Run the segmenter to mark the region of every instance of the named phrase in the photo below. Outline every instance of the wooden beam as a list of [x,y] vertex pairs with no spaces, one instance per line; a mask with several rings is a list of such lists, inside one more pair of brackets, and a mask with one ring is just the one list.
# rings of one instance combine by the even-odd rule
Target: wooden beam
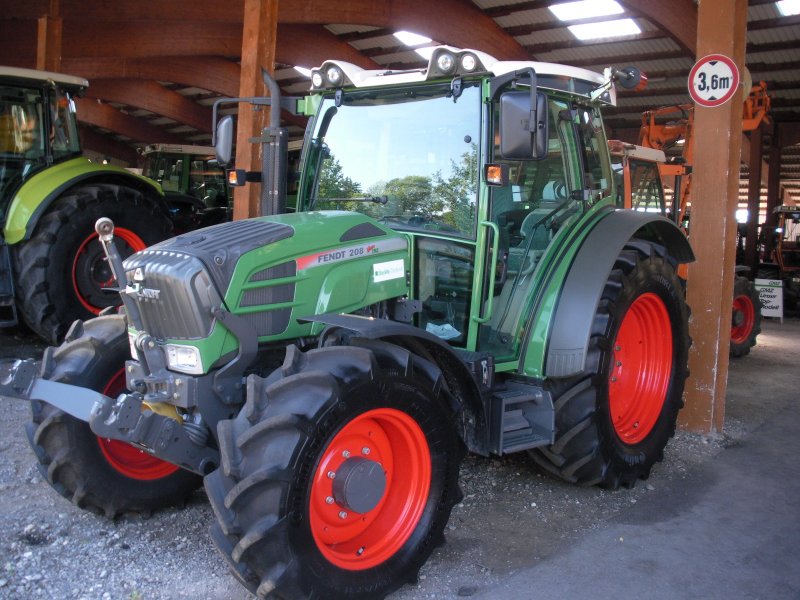
[[86,93],[87,97],[134,106],[169,118],[183,124],[189,125],[202,132],[211,132],[212,124],[212,111],[208,108],[204,107],[174,91],[168,89],[154,81],[140,81],[124,79],[97,79],[92,81]]
[[59,0],[50,0],[47,13],[38,18],[37,27],[37,45],[36,68],[42,70],[47,70],[57,72],[61,71],[62,21],[59,15]]
[[763,129],[759,127],[750,133],[750,141],[748,191],[748,215],[745,244],[745,263],[750,269],[750,273],[754,278],[757,271],[758,261],[757,246],[759,214],[761,193],[761,187],[763,152]]
[[131,58],[166,56],[185,56],[202,55],[239,56],[241,52],[241,26],[235,23],[183,21],[166,22],[156,21],[68,21],[65,17],[64,24],[62,54],[64,58],[101,58],[112,56]]
[[100,103],[95,99],[76,99],[78,117],[79,121],[118,133],[144,145],[152,143],[164,143],[183,144],[188,142],[183,136],[171,133],[159,127],[151,125],[143,120],[123,113],[109,105]]
[[[241,46],[240,51],[242,58],[239,96],[244,97],[266,95],[267,91],[263,82],[262,69],[274,73],[277,34],[278,0],[244,0],[244,25],[241,37]],[[261,171],[262,148],[260,144],[251,142],[252,137],[260,138],[264,128],[269,122],[269,110],[256,110],[249,104],[240,104],[237,134],[236,167],[254,171]],[[233,219],[241,219],[258,216],[262,213],[261,206],[261,186],[252,184],[234,189],[234,200]]]
[[34,20],[13,19],[0,19],[0,39],[4,40],[0,46],[0,64],[26,68],[36,68],[36,63],[38,40],[38,22]]
[[377,63],[358,52],[355,48],[341,41],[333,34],[322,26],[316,25],[290,25],[282,24],[277,27],[277,37],[278,41],[275,52],[275,61],[295,66],[315,67],[321,65],[325,60],[333,58],[350,62],[366,69],[375,69],[379,67]]
[[91,82],[97,79],[123,78],[127,79],[167,81],[201,88],[226,96],[233,97],[238,95],[240,71],[239,65],[233,61],[217,56],[203,55],[187,57],[169,56],[145,58],[128,58],[117,56],[94,58],[69,57],[62,60],[64,72],[87,78]]
[[[721,431],[724,422],[725,398],[728,368],[737,223],[734,215],[737,208],[742,121],[743,86],[740,85],[733,98],[723,105],[713,108],[698,107],[695,112],[694,170],[692,176],[692,197],[703,201],[693,203],[691,241],[697,260],[688,267],[687,300],[692,309],[690,331],[693,341],[689,359],[690,374],[685,392],[686,407],[679,415],[680,425],[696,431]],[[699,7],[697,37],[697,53],[699,57],[717,53],[730,57],[742,72],[744,67],[747,15],[747,0],[703,0]]]
[[664,31],[690,56],[695,56],[698,26],[698,7],[692,0],[672,0],[668,3],[661,0],[619,0],[620,4],[630,13],[642,16]]
[[126,162],[130,166],[136,166],[139,161],[139,156],[135,149],[129,145],[111,138],[110,136],[101,134],[85,125],[79,125],[79,131],[82,149],[91,151]]

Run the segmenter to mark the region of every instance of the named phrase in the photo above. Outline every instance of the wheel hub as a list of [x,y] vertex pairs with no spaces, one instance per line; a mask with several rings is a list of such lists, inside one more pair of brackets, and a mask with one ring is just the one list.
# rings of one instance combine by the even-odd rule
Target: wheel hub
[[382,466],[377,462],[359,457],[350,457],[337,469],[333,483],[333,496],[336,503],[344,508],[363,515],[374,509],[383,497],[386,487],[386,476]]
[[741,326],[745,322],[745,317],[742,311],[734,309],[732,316],[732,326],[737,327]]

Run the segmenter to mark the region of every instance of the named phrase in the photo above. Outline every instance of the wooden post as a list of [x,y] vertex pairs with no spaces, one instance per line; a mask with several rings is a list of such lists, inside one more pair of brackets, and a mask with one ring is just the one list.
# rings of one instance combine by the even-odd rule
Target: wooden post
[[[727,103],[713,108],[695,107],[695,152],[692,187],[691,241],[697,260],[688,267],[687,299],[692,309],[690,331],[693,341],[689,359],[690,376],[685,393],[686,406],[679,416],[680,426],[697,431],[721,431],[724,420],[724,405],[727,380],[735,255],[736,218],[741,144],[743,91],[741,86]],[[732,59],[743,73],[746,37],[747,0],[703,0],[698,7],[697,58],[712,54],[722,54]]]
[[37,28],[37,46],[36,69],[59,72],[61,67],[62,25],[62,20],[59,16],[59,0],[50,0],[48,14],[42,16],[38,19]]
[[763,138],[762,125],[752,131],[750,139],[750,167],[748,187],[748,215],[745,244],[745,263],[750,269],[751,278],[755,277],[758,264],[758,255],[757,251],[758,241],[758,230],[761,190],[763,155]]
[[[270,73],[274,73],[274,66],[277,30],[278,0],[244,0],[244,20],[240,84],[239,97],[264,96],[267,92],[262,76],[261,69],[267,69]],[[252,138],[260,138],[263,129],[269,122],[269,110],[263,107],[256,109],[248,104],[240,104],[237,129],[236,168],[241,168],[251,171],[261,171],[261,147],[259,143],[251,141]],[[260,201],[261,185],[250,183],[242,187],[235,188],[233,219],[243,219],[260,215]]]
[[766,218],[764,226],[765,232],[765,240],[764,259],[767,263],[772,261],[772,256],[775,245],[775,228],[777,221],[774,210],[780,203],[780,178],[782,146],[782,128],[781,124],[773,122],[773,132],[770,149],[767,194]]

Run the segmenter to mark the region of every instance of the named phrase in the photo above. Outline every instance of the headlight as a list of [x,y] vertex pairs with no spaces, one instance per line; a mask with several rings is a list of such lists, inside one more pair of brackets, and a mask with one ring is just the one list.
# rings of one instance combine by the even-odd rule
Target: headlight
[[317,88],[322,87],[323,83],[323,78],[320,72],[316,71],[314,71],[311,77],[312,85]]
[[164,348],[168,368],[182,373],[199,375],[204,373],[201,356],[198,348],[190,346],[171,344],[167,344]]

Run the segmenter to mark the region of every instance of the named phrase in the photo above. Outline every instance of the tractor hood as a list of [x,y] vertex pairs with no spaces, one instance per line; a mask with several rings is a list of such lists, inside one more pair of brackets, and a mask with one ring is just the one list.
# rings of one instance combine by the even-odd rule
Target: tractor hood
[[360,213],[332,211],[280,215],[221,224],[181,235],[134,254],[123,263],[129,283],[126,295],[138,304],[146,331],[158,339],[185,340],[209,337],[213,328],[212,307],[219,306],[240,317],[263,339],[308,335],[309,324],[298,324],[297,319],[327,312],[352,312],[364,306],[408,293],[409,252],[407,239]]

